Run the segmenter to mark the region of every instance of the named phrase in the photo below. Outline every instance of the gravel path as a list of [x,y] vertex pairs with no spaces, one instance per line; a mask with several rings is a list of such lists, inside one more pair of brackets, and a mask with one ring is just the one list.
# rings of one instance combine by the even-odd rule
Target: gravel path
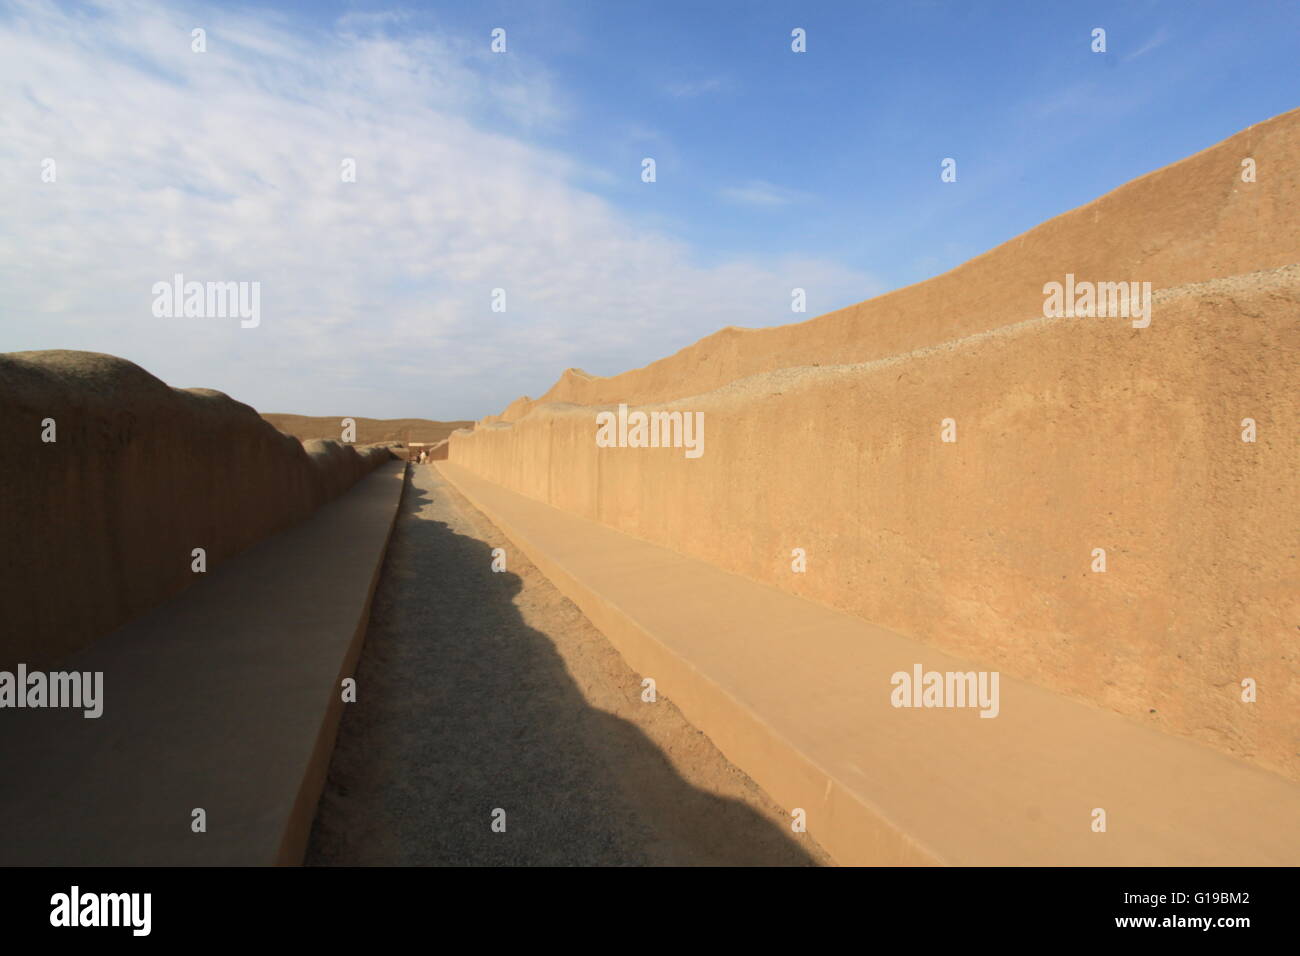
[[[309,865],[809,865],[829,862],[809,836],[790,832],[789,815],[734,766],[662,696],[654,705],[640,701],[640,681],[605,638],[497,529],[429,466],[413,465],[373,608],[365,649],[358,668],[358,702],[347,705],[307,856]],[[506,549],[508,572],[492,572],[492,548]],[[505,810],[505,832],[492,831],[494,809]]]

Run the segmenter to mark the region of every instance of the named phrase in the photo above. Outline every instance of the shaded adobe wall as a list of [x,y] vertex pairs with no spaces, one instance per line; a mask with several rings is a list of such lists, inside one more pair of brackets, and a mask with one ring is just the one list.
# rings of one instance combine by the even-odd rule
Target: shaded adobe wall
[[[1300,778],[1300,672],[1296,637],[1300,611],[1300,482],[1295,465],[1300,327],[1300,267],[1289,268],[1158,293],[1151,327],[1135,331],[1125,319],[1033,320],[906,355],[863,365],[788,369],[760,375],[659,408],[705,412],[705,453],[692,461],[676,449],[596,448],[596,407],[543,404],[519,420],[452,434],[450,460],[522,494],[872,621],[970,659],[980,667],[1008,672]],[[1240,681],[1258,680],[1258,703],[1240,702]],[[1258,422],[1258,442],[1242,442],[1240,422],[1248,416]],[[807,550],[807,572],[791,572],[791,549]],[[1107,550],[1107,573],[1091,572],[1093,548]],[[957,422],[957,442],[939,440],[944,418]]]
[[[317,441],[306,447],[271,427],[250,407],[212,390],[171,388],[130,361],[87,351],[37,351],[0,354],[0,473],[3,477],[3,508],[0,512],[0,598],[5,626],[0,641],[0,669],[21,662],[43,667],[82,647],[193,582],[191,550],[205,548],[208,569],[264,537],[300,521],[390,456],[385,447],[355,448]],[[42,420],[55,419],[57,442],[42,442]]]

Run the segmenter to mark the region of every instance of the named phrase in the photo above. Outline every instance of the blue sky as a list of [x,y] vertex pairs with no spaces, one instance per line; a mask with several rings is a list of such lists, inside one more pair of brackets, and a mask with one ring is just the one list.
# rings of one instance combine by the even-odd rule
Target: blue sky
[[[126,2],[101,7],[21,1],[0,4],[0,202],[0,349],[85,348],[127,356],[172,384],[217,387],[266,411],[460,419],[498,411],[518,394],[540,395],[569,365],[608,375],[648,363],[726,325],[763,326],[799,320],[941,273],[1061,212],[1300,104],[1300,5],[1276,2],[977,3],[600,2],[238,5]],[[263,323],[254,330],[220,318],[160,319],[150,312],[152,283],[181,271],[190,279],[260,281]],[[358,183],[339,183],[339,157],[357,158]],[[790,313],[790,288],[807,288],[808,315]],[[507,313],[489,311],[490,289],[507,289]],[[208,30],[206,54],[189,49],[193,26]],[[59,160],[57,183],[39,179],[43,158]],[[508,53],[489,52],[494,27],[506,29]],[[944,157],[957,159],[957,183],[939,181]],[[807,30],[807,53],[790,51],[792,28]],[[1107,53],[1090,50],[1092,28],[1106,29]],[[641,182],[641,159],[656,159],[657,182]]]

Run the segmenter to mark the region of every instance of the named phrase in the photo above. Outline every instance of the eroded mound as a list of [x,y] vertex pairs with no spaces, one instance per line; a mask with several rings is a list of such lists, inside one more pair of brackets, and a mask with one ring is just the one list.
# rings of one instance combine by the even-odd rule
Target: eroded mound
[[195,549],[201,549],[208,569],[265,536],[297,523],[390,456],[384,447],[351,448],[334,442],[314,443],[310,449],[272,427],[252,408],[212,389],[173,389],[131,361],[100,353],[56,350],[0,354],[0,471],[5,477],[6,503],[0,514],[0,598],[5,608],[6,630],[0,642],[0,668],[19,661],[31,664],[57,661],[196,580]]

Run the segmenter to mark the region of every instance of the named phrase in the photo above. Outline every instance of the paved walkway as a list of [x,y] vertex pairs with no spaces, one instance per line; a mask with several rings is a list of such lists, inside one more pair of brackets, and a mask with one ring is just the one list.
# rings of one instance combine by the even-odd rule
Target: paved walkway
[[[641,681],[599,631],[430,465],[414,465],[379,587],[357,676],[359,700],[347,706],[308,853],[309,864],[696,864],[819,864],[827,858],[808,836],[791,833],[788,810],[776,806],[661,695],[655,704],[641,701]],[[492,572],[493,548],[506,551],[507,571]],[[493,832],[493,810],[505,810],[505,832]]]

